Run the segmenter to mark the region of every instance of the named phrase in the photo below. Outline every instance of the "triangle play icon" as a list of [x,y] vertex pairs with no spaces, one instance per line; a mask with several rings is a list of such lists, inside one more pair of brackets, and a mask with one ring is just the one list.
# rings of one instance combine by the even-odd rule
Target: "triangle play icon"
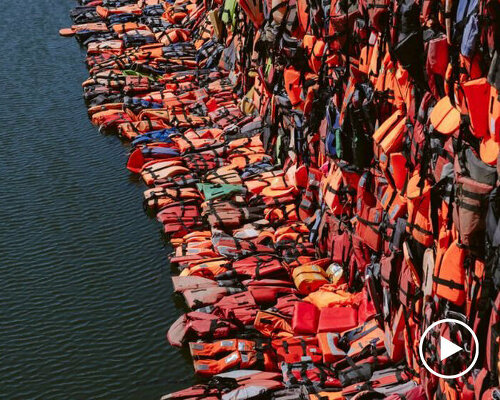
[[463,350],[461,347],[455,344],[442,336],[440,336],[440,361],[442,361],[454,354],[458,352]]

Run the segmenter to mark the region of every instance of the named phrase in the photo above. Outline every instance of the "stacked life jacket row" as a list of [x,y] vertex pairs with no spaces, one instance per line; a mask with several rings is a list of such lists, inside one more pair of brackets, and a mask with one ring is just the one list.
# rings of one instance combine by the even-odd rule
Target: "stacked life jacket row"
[[[500,399],[500,232],[499,155],[500,133],[500,3],[496,0],[169,0],[84,0],[70,13],[75,25],[60,34],[75,37],[87,50],[88,80],[82,84],[91,121],[102,131],[113,132],[132,144],[127,167],[149,186],[144,195],[144,208],[156,216],[174,250],[169,261],[179,269],[172,284],[191,309],[168,328],[167,339],[174,346],[189,348],[200,384],[162,397],[166,399],[455,399]],[[440,318],[455,318],[471,326],[479,338],[479,358],[470,372],[455,381],[436,377],[423,368],[417,346],[424,330]],[[422,354],[433,369],[447,375],[457,373],[472,361],[464,351],[440,363],[434,339],[424,346]],[[440,335],[459,343],[464,340],[457,329],[441,330]]]

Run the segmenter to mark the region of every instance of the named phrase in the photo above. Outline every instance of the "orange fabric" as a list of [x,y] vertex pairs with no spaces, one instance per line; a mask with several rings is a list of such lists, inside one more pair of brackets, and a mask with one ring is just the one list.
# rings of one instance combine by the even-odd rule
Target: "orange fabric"
[[452,106],[450,99],[447,95],[441,99],[435,106],[432,111],[430,115],[430,121],[436,130],[441,133],[445,135],[450,135],[457,131],[459,127],[460,121],[460,114],[459,110]]
[[359,295],[350,293],[347,290],[347,284],[338,285],[334,284],[325,284],[316,291],[308,295],[304,300],[313,304],[317,307],[321,309],[321,308],[337,306],[354,306],[359,304]]
[[479,138],[486,136],[488,133],[488,102],[490,95],[490,85],[485,77],[480,79],[472,80],[464,83],[462,87],[465,93],[466,103],[469,113],[472,133]]
[[446,299],[459,306],[463,305],[465,298],[465,267],[464,265],[466,252],[464,248],[461,247],[456,239],[444,252],[438,263],[436,262],[434,277],[434,290],[436,295]]

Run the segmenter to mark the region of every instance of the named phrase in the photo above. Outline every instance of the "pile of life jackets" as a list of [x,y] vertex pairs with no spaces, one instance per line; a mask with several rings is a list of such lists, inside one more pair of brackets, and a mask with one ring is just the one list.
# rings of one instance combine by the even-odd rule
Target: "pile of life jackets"
[[[178,269],[172,285],[190,308],[168,328],[167,341],[174,346],[189,348],[200,384],[166,395],[162,399],[330,399],[487,400],[500,398],[500,157],[500,1],[494,0],[84,0],[70,13],[75,25],[59,33],[75,37],[86,48],[89,77],[82,85],[91,121],[102,131],[115,133],[132,146],[127,168],[145,182],[144,209],[156,216],[173,248],[169,262]],[[473,368],[461,378],[450,380],[431,375],[424,367],[417,347],[424,330],[442,317],[466,322],[478,335],[480,354]],[[436,343],[431,340],[421,349],[428,365],[445,375],[455,374],[471,362],[469,352],[461,352],[440,363],[436,354]],[[475,345],[452,327],[438,333],[471,349]]]

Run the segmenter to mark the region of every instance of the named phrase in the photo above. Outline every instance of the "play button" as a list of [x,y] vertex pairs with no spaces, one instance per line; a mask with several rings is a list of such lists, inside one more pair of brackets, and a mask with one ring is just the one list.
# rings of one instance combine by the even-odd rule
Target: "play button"
[[420,359],[423,365],[430,373],[444,379],[453,379],[458,378],[468,373],[475,366],[479,353],[479,345],[477,337],[473,330],[465,322],[451,318],[447,318],[435,322],[428,327],[423,333],[420,339],[419,348],[419,353]]
[[462,347],[459,346],[447,339],[442,336],[440,336],[440,360],[443,361],[447,358],[463,350]]

